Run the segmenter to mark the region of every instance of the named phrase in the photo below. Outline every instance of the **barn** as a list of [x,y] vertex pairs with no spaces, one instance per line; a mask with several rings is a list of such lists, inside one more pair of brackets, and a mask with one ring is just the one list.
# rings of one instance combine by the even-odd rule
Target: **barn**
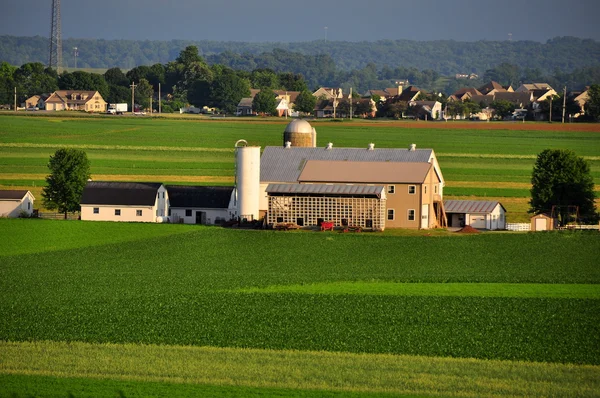
[[169,220],[174,223],[197,224],[221,224],[229,219],[233,218],[232,209],[229,208],[233,191],[233,187],[221,186],[190,186],[168,185],[167,188],[169,200]]
[[0,190],[0,217],[4,217],[15,218],[24,215],[31,216],[33,212],[33,207],[35,198],[31,192],[27,190]]
[[140,222],[161,222],[166,221],[169,205],[169,199],[167,191],[164,185],[160,183],[144,182],[114,182],[88,181],[84,189],[81,201],[81,220],[104,221]]
[[451,200],[446,200],[444,203],[445,210],[448,217],[448,227],[463,227],[467,225],[477,229],[496,230],[501,230],[506,229],[506,210],[500,202],[496,201]]

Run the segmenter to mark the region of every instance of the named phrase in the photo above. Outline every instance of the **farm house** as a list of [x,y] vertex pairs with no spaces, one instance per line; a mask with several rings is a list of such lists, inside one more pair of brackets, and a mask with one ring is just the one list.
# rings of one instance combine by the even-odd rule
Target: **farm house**
[[496,201],[482,201],[460,200],[445,200],[444,205],[448,219],[448,227],[459,227],[470,226],[477,229],[495,230],[502,229],[506,229],[506,210],[500,202]]
[[15,218],[23,215],[31,216],[33,212],[33,206],[35,198],[31,192],[27,190],[0,190],[0,217],[4,217]]
[[169,220],[174,223],[197,224],[220,224],[232,218],[232,209],[228,208],[234,187],[189,186],[169,185],[165,188],[167,188],[169,200]]
[[162,222],[166,220],[169,206],[169,199],[167,191],[164,185],[160,183],[130,182],[110,182],[88,181],[84,189],[81,201],[81,220],[102,221],[149,222]]
[[[444,180],[433,149],[417,149],[414,144],[405,149],[393,148],[376,149],[374,143],[361,148],[335,148],[331,142],[324,147],[316,147],[316,130],[305,120],[293,120],[284,130],[282,147],[269,146],[265,148],[261,157],[259,147],[236,144],[236,187],[233,208],[239,209],[237,215],[249,219],[256,219],[266,216],[269,224],[273,224],[282,219],[308,226],[318,226],[321,220],[334,221],[338,227],[346,223],[366,228],[401,228],[424,229],[446,226],[446,218],[442,199],[443,195]],[[381,213],[369,204],[375,197],[380,204],[384,202],[383,223],[379,223]],[[346,191],[343,186],[371,187]],[[312,189],[300,185],[315,185]],[[246,204],[242,210],[238,201]],[[382,187],[382,192],[377,191],[376,187]],[[288,206],[282,205],[287,200]]]

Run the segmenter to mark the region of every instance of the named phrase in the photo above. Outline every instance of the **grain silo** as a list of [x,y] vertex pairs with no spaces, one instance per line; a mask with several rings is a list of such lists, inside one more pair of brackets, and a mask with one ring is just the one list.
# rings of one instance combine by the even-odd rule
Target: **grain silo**
[[283,135],[283,146],[287,148],[289,142],[291,147],[316,147],[316,131],[307,121],[300,119],[295,119],[286,126]]
[[246,219],[248,221],[259,219],[260,172],[260,147],[256,146],[249,146],[245,140],[240,140],[235,143],[236,155],[236,171],[235,192],[236,208],[238,217],[242,220]]

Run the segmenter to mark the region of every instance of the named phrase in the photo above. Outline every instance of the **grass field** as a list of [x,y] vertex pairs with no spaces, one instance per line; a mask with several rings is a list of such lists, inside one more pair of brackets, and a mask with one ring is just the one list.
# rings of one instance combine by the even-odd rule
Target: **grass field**
[[[280,145],[286,120],[237,119],[211,120],[204,118],[148,118],[97,116],[86,117],[77,113],[63,115],[47,114],[26,116],[0,115],[0,188],[29,188],[39,200],[46,174],[48,158],[58,147],[67,146],[84,149],[91,161],[93,178],[97,180],[138,181],[157,181],[173,184],[233,185],[234,166],[233,145],[240,138],[246,139],[250,144],[262,146]],[[445,198],[498,199],[504,204],[511,222],[523,222],[529,219],[527,212],[531,171],[537,154],[547,148],[569,148],[589,160],[596,185],[600,190],[600,125],[551,125],[540,123],[487,123],[457,124],[449,123],[365,122],[361,121],[337,123],[317,121],[313,123],[317,130],[319,146],[331,141],[336,146],[366,147],[370,141],[378,147],[406,147],[415,142],[419,148],[434,148],[446,181]]]
[[471,235],[448,234],[424,235],[353,234],[235,230],[191,225],[99,223],[70,221],[0,219],[0,366],[0,396],[46,396],[61,390],[79,396],[116,395],[147,396],[149,391],[163,391],[165,395],[262,396],[413,396],[596,396],[600,390],[600,270],[597,265],[600,242],[597,232],[509,233]]

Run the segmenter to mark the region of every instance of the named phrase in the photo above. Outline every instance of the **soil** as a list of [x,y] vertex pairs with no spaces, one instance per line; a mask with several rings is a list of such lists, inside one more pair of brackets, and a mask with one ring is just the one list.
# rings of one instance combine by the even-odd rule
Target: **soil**
[[468,225],[457,231],[457,233],[479,233],[480,231]]

